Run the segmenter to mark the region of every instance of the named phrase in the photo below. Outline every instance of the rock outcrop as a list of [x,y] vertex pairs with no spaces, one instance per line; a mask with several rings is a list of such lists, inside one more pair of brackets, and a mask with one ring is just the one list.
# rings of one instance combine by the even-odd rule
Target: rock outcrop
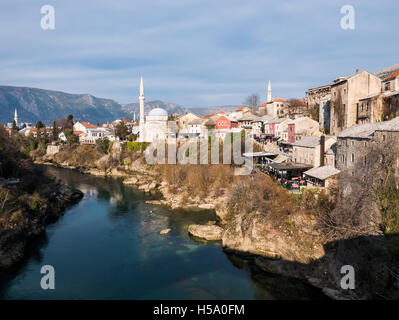
[[210,241],[217,241],[222,239],[223,234],[223,230],[220,226],[214,225],[205,225],[193,224],[188,227],[188,233],[196,237],[204,239]]

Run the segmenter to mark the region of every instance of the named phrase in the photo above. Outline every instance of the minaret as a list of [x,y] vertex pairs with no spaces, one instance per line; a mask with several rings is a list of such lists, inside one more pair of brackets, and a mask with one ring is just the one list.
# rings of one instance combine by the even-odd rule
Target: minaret
[[18,126],[18,118],[17,109],[15,108],[14,116],[14,120],[17,126]]
[[267,102],[271,101],[272,99],[272,94],[271,83],[269,79],[268,83],[267,96]]
[[144,94],[144,85],[143,78],[141,75],[140,82],[140,93],[139,97],[140,111],[139,125],[140,133],[140,141],[145,141],[145,127],[144,108],[145,97]]

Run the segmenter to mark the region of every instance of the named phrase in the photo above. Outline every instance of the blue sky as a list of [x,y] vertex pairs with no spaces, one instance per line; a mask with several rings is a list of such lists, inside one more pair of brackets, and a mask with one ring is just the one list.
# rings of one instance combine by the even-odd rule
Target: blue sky
[[[374,72],[399,62],[398,20],[399,1],[306,1],[166,0],[147,1],[125,0],[80,0],[0,0],[0,85],[28,86],[77,93],[90,93],[98,97],[111,98],[121,103],[137,102],[139,74],[143,73],[147,100],[161,100],[193,107],[239,104],[251,93],[258,93],[265,101],[267,81],[271,79],[274,98],[303,97],[308,88],[328,83],[340,76],[352,74],[357,68]],[[344,30],[340,28],[341,7],[348,4],[355,8],[355,30]],[[55,30],[42,30],[40,8],[47,4],[55,7]]]

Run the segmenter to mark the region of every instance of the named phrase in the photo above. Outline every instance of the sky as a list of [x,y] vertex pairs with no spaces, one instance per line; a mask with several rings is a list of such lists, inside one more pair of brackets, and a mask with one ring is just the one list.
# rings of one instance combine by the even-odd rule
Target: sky
[[[76,93],[89,93],[102,98],[111,98],[120,103],[138,102],[140,73],[144,78],[146,99],[167,101],[192,108],[225,105],[241,105],[248,95],[256,92],[264,102],[267,92],[267,80],[271,81],[273,98],[303,98],[307,89],[326,84],[339,77],[353,74],[357,69],[375,72],[399,62],[398,20],[399,1],[319,1],[201,0],[84,0],[0,0],[0,85],[25,86]],[[45,4],[55,8],[55,30],[41,29],[41,8]],[[355,29],[341,29],[341,7],[345,5],[352,5],[355,11]]]

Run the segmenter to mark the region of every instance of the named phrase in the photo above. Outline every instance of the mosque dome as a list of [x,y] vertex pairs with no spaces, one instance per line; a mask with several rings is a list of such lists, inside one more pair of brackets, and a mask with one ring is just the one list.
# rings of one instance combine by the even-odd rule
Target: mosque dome
[[148,116],[168,116],[168,115],[167,111],[161,108],[155,108],[151,110],[148,114]]

